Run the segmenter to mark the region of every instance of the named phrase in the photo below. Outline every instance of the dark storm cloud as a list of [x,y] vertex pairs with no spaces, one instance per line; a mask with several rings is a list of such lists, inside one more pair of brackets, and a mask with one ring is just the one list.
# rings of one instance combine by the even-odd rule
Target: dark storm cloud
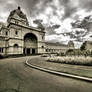
[[55,35],[56,34],[54,26],[48,26],[47,28],[46,26],[46,31],[47,35]]
[[0,5],[6,3],[6,0],[0,0]]
[[[57,7],[55,5],[49,3],[52,3],[54,0],[17,0],[18,3],[20,3],[21,6],[23,6],[29,15],[30,14],[31,16],[37,16],[39,13],[42,13],[49,6],[53,8],[54,11],[53,14],[57,15],[55,11],[57,10]],[[71,14],[76,11],[76,8],[75,7],[71,7],[71,5],[70,5],[70,0],[59,0],[59,2],[60,2],[61,6],[63,6],[64,7],[65,14],[64,14],[63,19],[64,19],[72,15]],[[21,3],[20,3],[21,2]]]
[[67,19],[65,18],[71,17],[72,14],[76,12],[77,8],[72,7],[68,6],[66,7],[65,8],[65,13],[63,17],[63,19]]
[[[25,0],[27,1],[23,0],[26,7],[27,6],[28,7],[28,11],[29,11],[32,16],[33,14],[33,16],[42,12],[49,6],[53,8],[54,12],[53,14],[57,15],[55,11],[57,10],[57,7],[53,5],[51,5],[49,4],[55,0]],[[65,13],[64,15],[63,18],[64,19],[71,16],[72,13],[76,12],[76,7],[71,7],[70,0],[59,0],[59,1],[62,7],[63,5]],[[37,5],[38,5],[38,6],[37,7]],[[39,5],[40,5],[40,6],[39,7]]]
[[52,27],[47,27],[46,30],[47,35],[56,35],[56,33]]
[[55,24],[51,26],[47,26],[46,29],[45,27],[47,35],[57,35],[56,31],[54,30],[57,29],[61,26],[57,24]]
[[[19,5],[24,8],[27,13],[32,16],[37,16],[37,14],[38,14],[45,10],[49,5],[55,10],[57,9],[57,7],[53,5],[50,5],[51,2],[53,2],[53,0],[0,0],[0,3],[1,5],[6,4],[6,7],[3,7],[7,10],[8,9],[9,10],[14,8],[16,8],[14,7]],[[64,10],[64,14],[63,19],[65,19],[69,17],[72,17],[70,16],[76,12],[78,8],[86,9],[88,11],[92,10],[92,0],[59,0],[61,6],[63,6]],[[11,3],[13,4],[8,4],[8,1],[15,1],[16,3],[17,4],[13,3],[15,4]],[[78,6],[74,6],[74,5],[76,2],[77,1],[79,3]]]
[[[53,4],[49,4],[51,3],[55,0],[17,0],[17,4],[18,3],[22,6],[23,6],[25,10],[26,10],[28,15],[30,15],[34,17],[41,13],[43,13],[43,11],[47,8],[48,8],[49,5],[52,9],[53,7],[53,14],[56,15],[57,15],[56,10],[57,12],[57,7]],[[71,0],[59,0],[60,4],[60,6],[63,6],[65,14],[64,12],[64,14],[62,20],[66,19],[66,18],[71,16],[72,14],[76,12],[77,8],[77,7],[72,6],[73,3],[71,3]]]
[[[81,11],[79,10],[83,9],[89,12],[92,11],[92,0],[58,0],[62,3],[60,4],[63,5],[64,9],[64,13],[65,11],[63,18],[64,19],[65,19],[72,16],[72,15],[78,11]],[[75,4],[78,3],[78,5]],[[77,17],[79,17],[78,15]]]
[[[4,8],[4,10],[8,11],[11,11],[12,8],[12,10],[16,8],[16,5],[14,4],[10,4],[8,3]],[[8,10],[6,10],[6,9],[7,9]]]
[[24,8],[27,12],[29,14],[32,16],[35,16],[43,11],[44,11],[44,10],[51,1],[52,3],[52,0],[17,0],[17,3],[21,3],[19,4],[24,7]]
[[61,4],[64,8],[64,15],[62,19],[64,20],[65,19],[69,17],[71,17],[71,15],[77,11],[77,7],[75,6],[73,6],[73,3],[76,3],[71,1],[71,0],[59,0]]
[[92,0],[80,0],[79,6],[82,8],[87,10],[88,11],[92,10]]
[[[8,12],[12,11],[11,10],[16,8],[17,4],[15,0],[0,0],[0,11],[4,11],[3,12],[3,13]],[[1,13],[2,12],[0,12],[0,13]]]

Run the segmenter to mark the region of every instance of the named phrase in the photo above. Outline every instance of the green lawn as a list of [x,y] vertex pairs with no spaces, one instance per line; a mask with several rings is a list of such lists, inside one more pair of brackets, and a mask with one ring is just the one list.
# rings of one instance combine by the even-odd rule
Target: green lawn
[[82,76],[91,77],[92,79],[92,67],[90,66],[74,65],[67,64],[63,64],[51,62],[46,61],[46,58],[42,57],[40,58],[39,58],[31,60],[31,63],[37,66],[38,66],[49,69],[54,70],[61,72],[63,72],[76,75]]

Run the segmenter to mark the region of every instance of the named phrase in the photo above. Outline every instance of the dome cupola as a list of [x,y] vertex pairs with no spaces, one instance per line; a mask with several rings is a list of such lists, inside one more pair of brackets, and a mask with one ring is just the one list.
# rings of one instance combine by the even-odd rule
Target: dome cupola
[[16,24],[29,26],[29,25],[26,15],[21,11],[21,7],[19,5],[18,8],[10,12],[10,14],[7,21],[9,22],[7,23],[15,23]]

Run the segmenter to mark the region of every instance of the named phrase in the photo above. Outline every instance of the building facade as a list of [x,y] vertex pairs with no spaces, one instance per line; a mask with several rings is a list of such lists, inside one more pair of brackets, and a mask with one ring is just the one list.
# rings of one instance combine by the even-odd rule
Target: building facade
[[1,24],[0,29],[0,54],[5,55],[20,54],[35,54],[56,52],[62,52],[63,50],[66,51],[64,50],[69,49],[69,46],[67,46],[59,44],[55,45],[54,43],[48,43],[46,42],[45,44],[45,31],[42,29],[35,28],[30,26],[29,25],[26,15],[22,12],[20,7],[18,7],[18,9],[11,11],[9,16],[7,20],[7,25]]
[[57,43],[45,42],[46,49],[45,47],[46,54],[47,53],[66,53],[66,51],[70,49],[74,49],[74,45],[75,44],[71,43],[71,40],[68,44],[68,45],[58,43],[57,41]]

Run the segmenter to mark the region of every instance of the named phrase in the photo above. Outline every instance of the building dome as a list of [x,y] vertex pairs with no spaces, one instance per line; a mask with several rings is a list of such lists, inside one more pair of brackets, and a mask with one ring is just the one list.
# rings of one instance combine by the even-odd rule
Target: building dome
[[18,8],[10,12],[10,14],[7,21],[9,22],[7,23],[11,22],[11,19],[16,19],[21,21],[19,22],[24,22],[24,24],[28,25],[28,21],[26,15],[21,11],[21,7],[18,6]]

